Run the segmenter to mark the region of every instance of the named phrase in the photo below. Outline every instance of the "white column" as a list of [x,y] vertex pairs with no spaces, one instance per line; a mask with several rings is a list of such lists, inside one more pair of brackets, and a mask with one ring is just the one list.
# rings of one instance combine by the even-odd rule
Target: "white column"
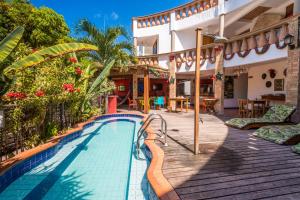
[[224,33],[225,21],[225,14],[221,14],[219,18],[219,35],[220,37],[224,37]]

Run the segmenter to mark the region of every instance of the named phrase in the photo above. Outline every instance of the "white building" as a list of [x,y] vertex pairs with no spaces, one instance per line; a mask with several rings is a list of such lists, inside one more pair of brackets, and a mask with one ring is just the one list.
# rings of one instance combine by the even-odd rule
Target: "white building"
[[[147,16],[133,18],[133,29],[134,43],[140,65],[155,65],[161,68],[168,69],[170,73],[170,77],[176,80],[174,86],[169,87],[170,97],[194,94],[194,87],[196,35],[196,28],[202,28],[204,32],[201,65],[201,87],[200,92],[201,96],[214,96],[221,99],[218,109],[221,113],[224,105],[225,108],[237,107],[237,99],[242,98],[255,99],[267,95],[270,100],[277,103],[286,101],[295,104],[299,101],[295,99],[296,91],[289,91],[289,85],[292,89],[290,76],[294,73],[288,64],[289,60],[288,54],[297,50],[298,42],[295,42],[295,49],[289,48],[283,41],[288,33],[298,40],[298,16],[300,8],[300,0],[197,0],[160,13],[151,14]],[[217,44],[212,36],[224,36],[229,40],[222,44]],[[216,67],[216,57],[223,54],[220,66]],[[211,77],[218,73],[223,75],[222,81]],[[215,90],[219,86],[222,90]],[[297,98],[298,100],[298,86],[297,88]]]

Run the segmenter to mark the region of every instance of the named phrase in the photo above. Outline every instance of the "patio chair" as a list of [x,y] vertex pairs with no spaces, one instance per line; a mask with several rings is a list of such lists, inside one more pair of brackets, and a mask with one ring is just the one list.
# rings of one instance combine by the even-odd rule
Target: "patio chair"
[[134,108],[137,109],[138,107],[138,105],[136,100],[132,99],[132,101],[129,97],[128,99],[128,109],[132,108],[133,110]]
[[253,135],[261,138],[278,144],[287,145],[294,145],[299,143],[300,141],[300,124],[296,124],[298,125],[284,125],[280,126],[278,125],[270,126],[266,126],[259,129],[255,131]]
[[295,112],[295,106],[281,105],[273,105],[267,112],[263,117],[257,118],[234,118],[229,120],[225,122],[226,125],[235,128],[242,129],[246,129],[259,128],[264,126],[273,125],[277,125],[292,124],[290,123],[289,123],[291,115]]
[[160,108],[164,107],[165,102],[164,101],[164,97],[162,96],[158,97],[157,96],[154,100],[154,109],[158,106]]
[[238,109],[239,117],[242,118],[249,117],[250,111],[248,107],[248,99],[238,99],[238,105],[239,111]]

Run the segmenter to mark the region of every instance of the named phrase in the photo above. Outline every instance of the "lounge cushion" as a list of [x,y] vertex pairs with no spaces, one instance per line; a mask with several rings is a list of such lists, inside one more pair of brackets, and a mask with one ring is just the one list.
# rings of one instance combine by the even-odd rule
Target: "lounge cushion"
[[300,142],[299,144],[292,146],[293,153],[294,152],[300,154]]
[[294,112],[295,108],[295,106],[279,105],[273,105],[262,118],[270,120],[276,122],[282,122],[286,121],[287,118]]
[[241,129],[248,125],[256,123],[264,123],[268,122],[272,123],[272,121],[267,119],[261,118],[235,118],[231,119],[225,122],[225,124],[231,126]]
[[296,125],[287,125],[277,126],[279,125],[273,126],[269,126],[263,127],[257,130],[256,131],[254,134],[256,136],[262,138],[266,140],[271,141],[278,144],[286,144],[292,139],[296,137],[294,136],[299,136],[300,138],[300,124]]
[[285,122],[290,115],[294,112],[295,108],[294,106],[280,105],[275,105],[271,107],[263,117],[259,118],[234,118],[229,120],[225,122],[226,125],[234,127],[241,129],[247,126],[247,125],[263,123],[280,123]]

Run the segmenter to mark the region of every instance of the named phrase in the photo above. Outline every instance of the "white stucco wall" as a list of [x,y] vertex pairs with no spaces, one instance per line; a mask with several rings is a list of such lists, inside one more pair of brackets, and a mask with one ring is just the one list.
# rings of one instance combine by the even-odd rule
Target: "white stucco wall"
[[187,30],[181,31],[177,31],[175,35],[175,51],[182,51],[182,50],[195,48],[196,42],[196,31],[189,29]]
[[[286,94],[285,90],[283,91],[274,91],[274,79],[285,79],[285,77],[283,74],[284,69],[287,67],[287,60],[283,60],[281,61],[268,64],[262,64],[249,68],[248,72],[248,76],[250,77],[248,80],[248,98],[250,99],[261,98],[261,95],[268,94]],[[268,70],[271,69],[275,69],[277,73],[276,72],[276,76],[273,80],[270,76]],[[268,89],[265,85],[267,81],[271,81],[272,82],[272,86]],[[263,80],[260,76],[264,73],[268,74],[267,75],[267,78]]]

